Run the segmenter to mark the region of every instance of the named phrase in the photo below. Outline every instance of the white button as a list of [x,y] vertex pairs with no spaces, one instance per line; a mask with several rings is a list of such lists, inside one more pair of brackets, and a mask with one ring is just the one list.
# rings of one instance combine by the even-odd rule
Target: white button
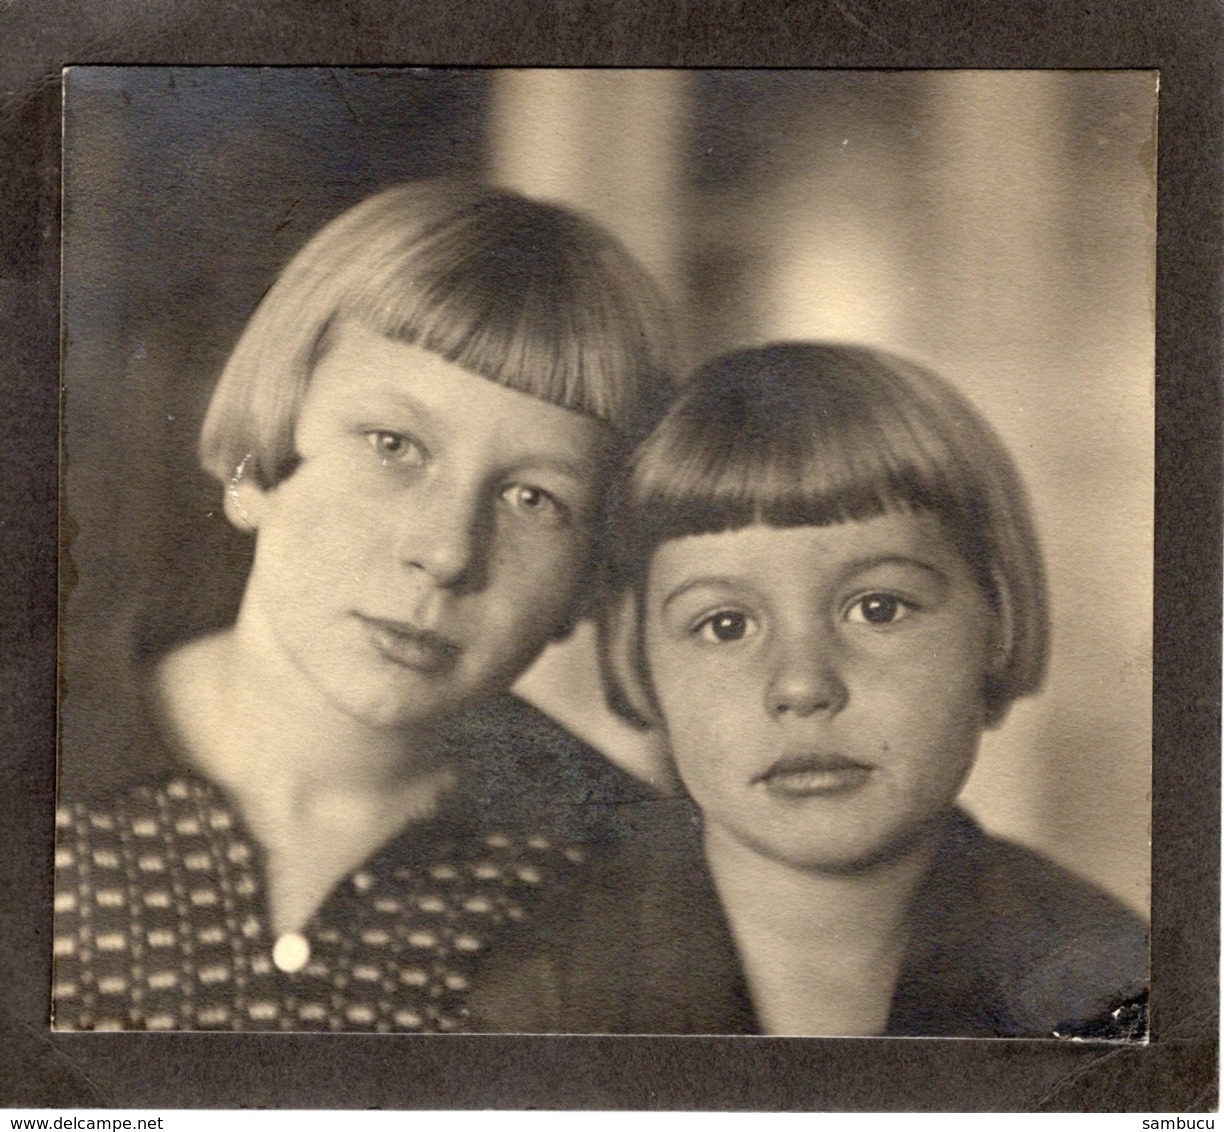
[[282,935],[277,939],[273,948],[272,959],[275,966],[284,973],[296,973],[304,968],[310,957],[310,945],[305,936],[296,932],[290,932]]

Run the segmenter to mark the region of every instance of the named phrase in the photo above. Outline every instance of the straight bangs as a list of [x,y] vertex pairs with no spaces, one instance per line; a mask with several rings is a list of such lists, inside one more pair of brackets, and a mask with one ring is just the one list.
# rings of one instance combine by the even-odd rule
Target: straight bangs
[[427,180],[394,187],[365,200],[328,224],[299,251],[264,297],[236,345],[215,390],[201,434],[201,464],[224,484],[239,469],[266,490],[290,475],[297,464],[293,433],[315,367],[333,342],[336,325],[350,318],[392,339],[421,346],[478,375],[547,402],[596,417],[634,441],[670,391],[673,347],[665,305],[653,282],[616,239],[576,213],[501,190],[444,180]]
[[[964,443],[978,422],[946,386],[937,401],[909,382],[904,386],[879,365],[878,356],[851,348],[784,344],[725,356],[697,371],[664,422],[636,453],[625,513],[636,515],[637,536],[652,547],[665,539],[733,530],[757,523],[781,527],[830,524],[865,519],[895,510],[923,510],[938,513],[971,561],[982,561],[988,526],[978,487],[979,473]],[[634,537],[626,530],[617,539]]]
[[601,419],[626,435],[636,434],[647,407],[658,402],[671,369],[668,319],[656,287],[617,241],[581,218],[558,207],[497,194],[478,202],[408,246],[391,245],[371,259],[365,281],[344,300],[337,314],[353,318],[395,340],[416,344],[475,374],[547,402]]

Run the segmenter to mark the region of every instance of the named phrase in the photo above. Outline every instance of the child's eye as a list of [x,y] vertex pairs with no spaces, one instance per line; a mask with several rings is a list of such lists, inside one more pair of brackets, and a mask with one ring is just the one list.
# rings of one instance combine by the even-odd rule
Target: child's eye
[[365,434],[366,440],[385,465],[393,463],[414,466],[418,466],[424,463],[424,452],[416,442],[401,433],[389,430],[372,430]]
[[740,641],[751,635],[755,630],[755,624],[750,617],[741,612],[728,610],[716,613],[705,618],[696,625],[693,631],[704,640],[716,643],[728,643]]
[[896,595],[888,592],[875,592],[859,596],[851,605],[847,613],[847,620],[854,622],[872,625],[887,625],[892,624],[908,616],[914,610],[911,605]]
[[559,520],[565,517],[565,510],[555,496],[544,489],[534,485],[516,482],[508,485],[502,491],[502,498],[517,512],[533,518]]

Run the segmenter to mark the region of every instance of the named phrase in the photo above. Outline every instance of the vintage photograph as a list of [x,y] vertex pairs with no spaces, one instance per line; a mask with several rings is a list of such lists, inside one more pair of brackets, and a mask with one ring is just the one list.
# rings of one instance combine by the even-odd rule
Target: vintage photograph
[[1152,698],[1157,74],[1132,71],[613,70],[76,66],[64,72],[61,627],[52,1025],[57,1030],[1027,1038],[1141,1043],[1148,1040]]

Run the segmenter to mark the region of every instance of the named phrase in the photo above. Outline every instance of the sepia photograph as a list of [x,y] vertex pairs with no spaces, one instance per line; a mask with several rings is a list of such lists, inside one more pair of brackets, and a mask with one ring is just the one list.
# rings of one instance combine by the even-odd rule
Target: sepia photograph
[[51,1026],[52,1030],[972,1038],[1143,1044],[1149,1040],[1158,75],[1152,70],[695,70],[74,66],[63,73],[61,601]]

